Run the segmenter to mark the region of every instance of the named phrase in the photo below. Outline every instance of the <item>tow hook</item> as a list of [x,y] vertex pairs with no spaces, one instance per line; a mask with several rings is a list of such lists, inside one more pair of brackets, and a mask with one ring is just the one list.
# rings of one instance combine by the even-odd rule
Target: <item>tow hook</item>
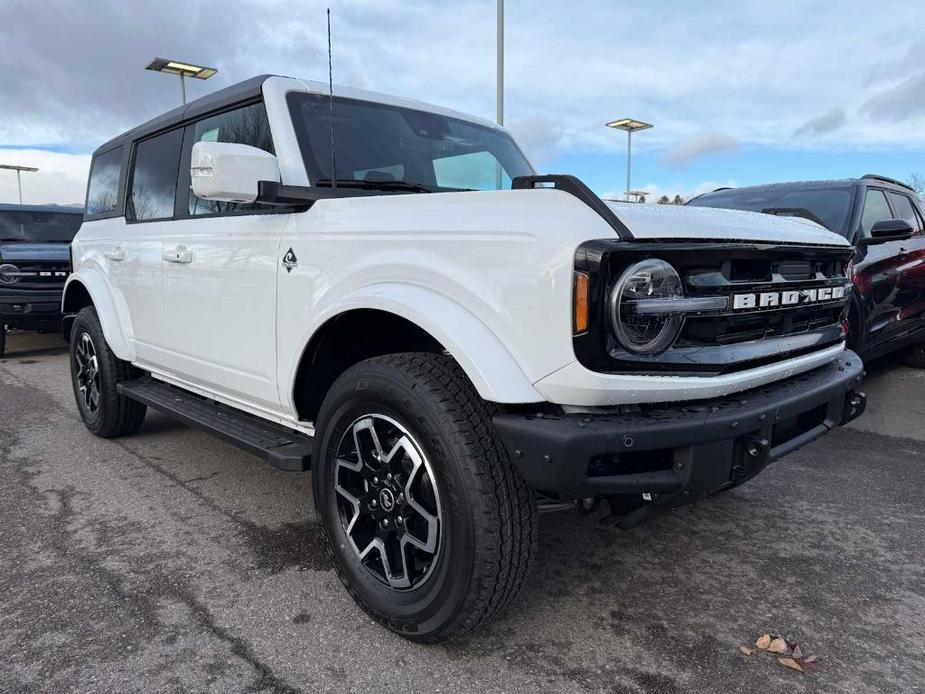
[[840,424],[843,425],[859,417],[866,410],[867,397],[865,393],[857,391],[850,391],[846,396],[842,419]]

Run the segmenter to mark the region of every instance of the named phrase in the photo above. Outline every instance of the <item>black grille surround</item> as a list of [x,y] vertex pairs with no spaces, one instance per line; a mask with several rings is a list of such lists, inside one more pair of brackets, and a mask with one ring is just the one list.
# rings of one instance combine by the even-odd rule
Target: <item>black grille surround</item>
[[[597,372],[710,376],[731,373],[818,351],[844,341],[844,326],[851,286],[845,271],[854,251],[851,247],[718,241],[626,241],[609,239],[586,242],[576,250],[575,269],[589,276],[589,330],[573,338],[575,357],[587,368]],[[726,310],[687,316],[675,345],[658,355],[637,355],[624,349],[613,334],[610,313],[610,292],[624,271],[631,265],[646,258],[658,258],[669,262],[681,276],[686,297],[729,297]],[[733,297],[739,294],[839,288],[845,295],[833,300],[749,309],[733,309]]]

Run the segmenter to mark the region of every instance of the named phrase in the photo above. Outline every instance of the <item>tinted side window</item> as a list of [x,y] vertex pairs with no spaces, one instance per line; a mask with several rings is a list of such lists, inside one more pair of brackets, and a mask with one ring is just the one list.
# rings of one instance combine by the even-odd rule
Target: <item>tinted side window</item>
[[136,147],[132,177],[129,215],[133,220],[151,220],[172,218],[174,213],[174,205],[182,137],[182,129],[177,129],[139,143]]
[[121,173],[123,153],[123,147],[120,146],[94,157],[90,171],[86,204],[85,215],[89,217],[109,215],[117,211],[119,199],[119,185]]
[[919,219],[908,196],[890,191],[889,195],[896,217],[909,223],[916,232],[921,231],[921,224]]
[[[193,134],[189,146],[201,141],[232,143],[250,145],[275,155],[269,124],[263,103],[257,103],[201,120],[193,125]],[[232,203],[204,200],[195,196],[190,188],[189,193],[189,215],[222,214],[270,209],[265,205],[255,204]]]
[[861,235],[869,238],[871,229],[875,223],[886,220],[892,219],[892,213],[888,205],[886,197],[882,190],[870,189],[867,192],[861,222]]

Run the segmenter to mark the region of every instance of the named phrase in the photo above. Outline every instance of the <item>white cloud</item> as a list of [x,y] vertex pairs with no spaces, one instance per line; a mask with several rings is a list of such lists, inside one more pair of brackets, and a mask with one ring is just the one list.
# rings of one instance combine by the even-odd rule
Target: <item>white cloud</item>
[[794,131],[794,136],[805,136],[820,135],[832,132],[838,129],[844,125],[846,120],[846,115],[844,109],[840,107],[835,108],[809,120]]
[[735,151],[740,147],[740,142],[731,136],[720,133],[702,133],[666,151],[663,156],[663,160],[667,165],[675,167],[683,167],[695,160],[713,154]]
[[[39,168],[38,173],[22,172],[23,204],[83,204],[90,161],[90,155],[65,154],[31,149],[0,149],[0,163],[15,164]],[[0,201],[14,203],[18,202],[16,174],[12,171],[0,170]]]
[[898,122],[907,120],[911,118],[925,116],[925,71],[904,79],[898,83],[875,94],[864,104],[862,111],[873,119],[882,122]]

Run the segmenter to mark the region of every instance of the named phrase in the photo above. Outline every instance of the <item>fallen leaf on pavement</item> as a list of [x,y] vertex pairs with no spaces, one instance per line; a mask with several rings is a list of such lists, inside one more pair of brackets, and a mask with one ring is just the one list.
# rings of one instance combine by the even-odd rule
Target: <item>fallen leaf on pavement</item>
[[817,656],[815,655],[811,655],[804,659],[804,663],[815,663],[817,660]]
[[798,671],[803,672],[803,669],[799,663],[795,660],[791,658],[778,658],[778,662],[783,665],[787,667]]
[[771,642],[771,638],[769,634],[765,634],[756,641],[756,645],[758,649],[763,650],[767,650]]
[[788,649],[786,641],[782,638],[779,637],[772,640],[767,648],[767,650],[772,653],[782,653]]
[[797,660],[801,659],[803,656],[803,654],[798,644],[793,649],[792,657]]
[[740,644],[739,649],[739,650],[743,655],[750,656],[754,654],[755,650],[746,646]]

